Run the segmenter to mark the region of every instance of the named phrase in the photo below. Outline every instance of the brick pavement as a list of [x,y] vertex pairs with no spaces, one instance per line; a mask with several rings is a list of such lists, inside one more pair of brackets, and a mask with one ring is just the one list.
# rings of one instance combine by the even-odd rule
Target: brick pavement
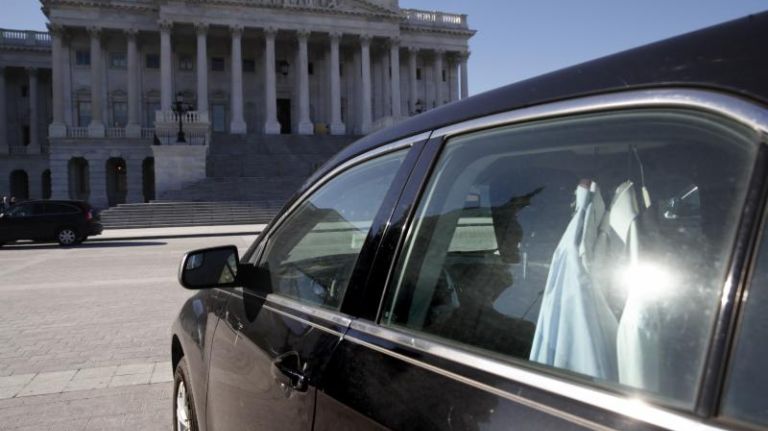
[[50,245],[17,245],[0,248],[0,430],[51,429],[169,429],[171,394],[169,354],[170,326],[179,309],[190,293],[178,286],[175,277],[180,256],[187,250],[225,244],[235,244],[244,249],[254,237],[215,237],[141,240],[87,243],[73,249],[63,249]]

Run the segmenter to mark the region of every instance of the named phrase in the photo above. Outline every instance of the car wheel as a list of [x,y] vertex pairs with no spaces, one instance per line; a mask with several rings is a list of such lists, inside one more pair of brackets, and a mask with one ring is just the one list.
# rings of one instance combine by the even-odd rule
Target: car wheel
[[173,417],[173,429],[176,431],[197,431],[198,429],[192,393],[188,377],[189,373],[185,358],[182,357],[175,371],[174,378]]
[[72,228],[63,228],[58,230],[56,238],[58,242],[61,246],[69,246],[75,244],[77,241],[77,235],[76,231]]

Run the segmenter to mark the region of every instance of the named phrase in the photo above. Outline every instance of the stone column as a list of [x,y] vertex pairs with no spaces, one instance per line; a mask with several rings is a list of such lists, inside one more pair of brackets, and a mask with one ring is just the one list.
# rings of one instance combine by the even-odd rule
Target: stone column
[[302,29],[297,32],[298,44],[298,75],[299,97],[299,118],[298,133],[304,135],[311,135],[314,131],[313,123],[310,117],[310,101],[308,65],[308,38],[310,34],[309,30]]
[[400,38],[394,38],[390,40],[390,57],[391,77],[390,82],[391,86],[392,110],[392,116],[396,119],[402,116],[401,109],[400,63],[400,57],[399,53],[400,47]]
[[6,94],[5,66],[0,65],[0,155],[9,155],[10,149],[7,132]]
[[459,100],[460,94],[459,82],[458,65],[456,61],[457,57],[453,56],[449,61],[449,84],[450,98],[451,102]]
[[37,68],[32,67],[27,68],[29,79],[29,90],[28,94],[29,106],[29,117],[30,139],[29,145],[27,148],[27,154],[40,154],[41,150],[39,135],[39,114],[38,116],[39,109],[38,72]]
[[69,182],[69,159],[60,154],[57,154],[52,151],[49,157],[49,165],[51,172],[51,181],[52,199],[70,199]]
[[127,190],[126,199],[126,203],[144,203],[143,191],[142,168],[142,158],[127,157],[126,160]]
[[231,93],[230,97],[232,118],[230,124],[230,133],[235,134],[246,134],[247,128],[243,115],[243,92],[242,69],[242,39],[243,27],[235,25],[230,27],[231,39]]
[[137,43],[136,38],[138,32],[134,29],[127,29],[125,33],[127,40],[127,79],[128,115],[126,129],[126,136],[130,138],[141,138],[141,126],[139,118],[139,67]]
[[56,25],[49,25],[49,29],[52,39],[52,69],[51,73],[52,81],[52,105],[53,117],[52,122],[49,126],[49,137],[54,138],[66,137],[66,133],[67,129],[65,121],[64,84],[64,68],[69,67],[65,59],[63,47],[63,27]]
[[160,57],[161,92],[160,111],[168,111],[172,110],[173,97],[172,96],[173,91],[172,86],[172,60],[171,31],[174,23],[167,21],[162,21],[159,23],[160,31],[160,43],[161,53]]
[[442,77],[443,69],[443,59],[445,51],[437,49],[439,50],[435,50],[434,66],[435,76],[435,107],[438,107],[442,105],[444,100],[443,83]]
[[98,209],[103,209],[108,207],[108,201],[106,179],[106,160],[102,158],[95,158],[88,158],[90,191],[89,200],[91,205]]
[[207,115],[209,107],[208,104],[208,72],[207,49],[207,32],[209,27],[207,23],[196,23],[197,42],[196,68],[197,90],[197,111],[202,115]]
[[409,72],[410,110],[410,114],[413,115],[417,113],[417,104],[419,92],[418,91],[417,66],[417,61],[419,49],[414,47],[409,47]]
[[266,114],[265,123],[265,134],[280,134],[281,130],[281,126],[277,119],[276,74],[275,41],[277,30],[272,27],[264,28],[265,40],[264,68],[265,74],[265,110]]
[[339,45],[342,33],[333,31],[330,35],[330,84],[331,106],[331,125],[330,127],[332,135],[344,135],[346,132],[346,128],[341,118],[341,99],[340,76],[340,69],[341,65],[339,51]]
[[88,127],[88,133],[89,137],[103,138],[105,135],[105,127],[103,121],[103,108],[102,104],[103,80],[103,65],[101,45],[101,28],[97,27],[91,27],[88,29],[90,36],[90,57],[91,62],[90,69],[91,88],[90,92],[91,102],[91,121]]
[[461,54],[460,59],[461,83],[461,99],[464,99],[468,97],[468,60],[470,53],[466,52]]
[[370,49],[371,35],[360,35],[361,51],[361,73],[362,81],[361,110],[361,132],[366,135],[371,131],[372,123],[372,104],[371,81],[371,68]]

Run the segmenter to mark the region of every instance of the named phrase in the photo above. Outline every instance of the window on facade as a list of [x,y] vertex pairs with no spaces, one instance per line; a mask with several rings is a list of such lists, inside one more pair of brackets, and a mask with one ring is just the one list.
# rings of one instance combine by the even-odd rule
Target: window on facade
[[[417,211],[415,221],[395,273],[384,310],[384,324],[418,332],[520,364],[613,389],[643,392],[685,409],[693,406],[726,274],[726,267],[756,150],[757,137],[746,128],[709,115],[680,111],[629,111],[506,127],[468,135],[448,141]],[[693,204],[691,192],[701,197]]]
[[341,174],[323,186],[297,208],[269,239],[259,266],[269,270],[271,277],[272,292],[307,303],[332,308],[339,307],[359,254],[375,216],[393,179],[404,157],[405,152],[398,152],[361,164]]
[[313,62],[309,62],[308,65],[308,74],[310,75],[314,75],[314,64]]
[[77,104],[77,109],[78,127],[86,127],[90,124],[91,120],[91,102],[79,101]]
[[764,395],[768,389],[768,374],[765,373],[762,365],[768,355],[768,346],[764,341],[768,335],[768,279],[768,232],[764,229],[763,238],[753,276],[746,296],[744,310],[730,364],[722,410],[723,416],[758,427],[768,426],[768,412],[766,408]]
[[256,70],[256,64],[254,59],[243,59],[243,72],[250,73],[254,73]]
[[187,55],[183,55],[179,57],[179,70],[182,71],[193,71],[193,60],[192,56]]
[[127,69],[127,60],[126,53],[122,52],[118,52],[116,53],[110,53],[110,67],[113,69]]
[[21,129],[22,133],[22,143],[25,147],[26,146],[30,145],[31,141],[31,135],[30,126],[28,125],[23,125]]
[[125,127],[127,123],[128,109],[126,102],[113,102],[112,106],[113,122],[114,127]]
[[421,68],[417,68],[416,71],[416,78],[417,80],[421,80],[422,78],[422,72]]
[[211,60],[211,71],[224,71],[225,69],[225,61],[223,57],[212,57]]
[[442,70],[442,81],[445,82],[447,81],[447,75],[446,70]]
[[23,85],[20,88],[20,94],[22,98],[24,98],[28,97],[28,92],[29,94],[28,87],[29,86]]
[[211,108],[212,120],[212,128],[214,132],[227,132],[227,123],[226,106],[223,104],[212,104]]
[[146,54],[145,59],[145,64],[147,69],[159,69],[160,67],[160,58],[158,54]]
[[90,66],[91,62],[90,51],[86,50],[79,49],[75,51],[76,66]]
[[160,102],[147,102],[145,112],[146,117],[145,118],[145,126],[149,128],[155,127],[155,123],[156,113],[160,108]]

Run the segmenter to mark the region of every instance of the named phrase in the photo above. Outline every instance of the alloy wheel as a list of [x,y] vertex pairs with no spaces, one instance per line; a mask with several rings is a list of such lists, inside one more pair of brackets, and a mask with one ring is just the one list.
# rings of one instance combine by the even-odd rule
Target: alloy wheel
[[176,397],[176,417],[177,431],[187,431],[191,429],[190,414],[190,408],[187,393],[186,386],[183,380],[178,382]]
[[71,228],[66,228],[59,231],[58,236],[58,240],[61,245],[70,245],[75,243],[77,239],[76,233]]

